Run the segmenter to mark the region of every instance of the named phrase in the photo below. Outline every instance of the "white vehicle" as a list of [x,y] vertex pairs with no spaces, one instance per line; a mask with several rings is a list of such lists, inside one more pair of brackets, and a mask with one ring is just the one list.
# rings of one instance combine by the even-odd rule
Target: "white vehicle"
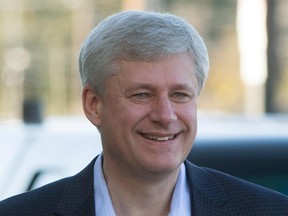
[[32,189],[61,178],[75,174],[81,170],[98,154],[102,151],[100,137],[97,129],[87,120],[82,117],[71,117],[67,118],[54,118],[46,120],[43,124],[26,124],[19,122],[8,122],[0,124],[0,200],[13,195]]

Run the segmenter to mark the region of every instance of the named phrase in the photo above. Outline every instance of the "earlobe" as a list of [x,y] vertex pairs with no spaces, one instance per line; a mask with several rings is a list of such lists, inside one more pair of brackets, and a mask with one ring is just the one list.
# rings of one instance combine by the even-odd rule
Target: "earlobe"
[[85,85],[82,91],[82,103],[84,112],[86,116],[90,121],[93,124],[97,127],[100,127],[101,125],[101,120],[100,116],[102,108],[102,101],[100,97],[94,91],[88,84],[86,87]]

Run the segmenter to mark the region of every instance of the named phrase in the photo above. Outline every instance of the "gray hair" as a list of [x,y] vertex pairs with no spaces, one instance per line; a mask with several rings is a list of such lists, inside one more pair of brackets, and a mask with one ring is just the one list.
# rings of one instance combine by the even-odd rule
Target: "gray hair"
[[186,53],[191,55],[195,68],[198,81],[198,93],[200,93],[203,87],[209,71],[209,60],[206,47],[202,39],[195,29],[186,21],[174,15],[140,11],[127,11],[114,14],[103,21],[91,31],[81,47],[79,58],[79,68],[81,79],[83,85],[90,85],[100,96],[104,94],[105,88],[105,82],[106,78],[118,72],[117,62],[121,60],[134,61],[154,61],[159,60],[168,56],[180,53]]

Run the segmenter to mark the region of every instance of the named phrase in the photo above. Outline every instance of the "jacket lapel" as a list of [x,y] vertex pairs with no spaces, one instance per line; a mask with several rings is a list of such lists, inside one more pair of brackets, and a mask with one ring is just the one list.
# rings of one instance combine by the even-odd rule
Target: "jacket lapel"
[[[192,216],[221,216],[225,215],[224,210],[224,205],[229,199],[229,198],[225,189],[218,181],[214,179],[208,171],[202,168],[196,166],[187,161],[185,161],[186,170],[188,183],[190,188]],[[67,216],[95,216],[95,208],[93,174],[94,165],[96,157],[83,171],[73,177],[68,179],[62,196],[55,212],[56,215]]]
[[229,199],[229,198],[225,189],[218,181],[214,179],[212,175],[206,170],[202,168],[196,166],[185,160],[186,174],[187,172],[187,179],[190,187],[192,215],[195,216],[212,216],[210,215],[217,216],[221,216],[225,215],[224,210],[225,210],[224,205]]
[[66,180],[68,181],[66,185],[62,196],[55,212],[56,215],[67,216],[95,216],[95,210],[94,191],[93,174],[94,164],[96,160],[95,158],[85,169],[78,174]]

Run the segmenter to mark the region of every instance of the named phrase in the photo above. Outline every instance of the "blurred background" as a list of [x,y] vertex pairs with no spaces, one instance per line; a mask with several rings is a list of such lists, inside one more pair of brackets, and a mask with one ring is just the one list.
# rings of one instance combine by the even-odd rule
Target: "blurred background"
[[253,115],[262,115],[266,113],[280,113],[284,114],[288,112],[288,21],[285,17],[288,11],[288,1],[284,0],[143,0],[51,0],[47,1],[31,0],[1,0],[0,5],[0,119],[22,119],[23,108],[33,104],[44,110],[39,115],[50,116],[82,114],[81,95],[81,86],[78,74],[77,62],[78,54],[81,44],[88,32],[103,19],[113,13],[125,10],[150,10],[173,13],[182,17],[191,23],[200,33],[204,39],[208,48],[211,64],[210,75],[200,99],[199,109],[205,113],[231,113]]
[[[210,57],[211,68],[209,76],[199,101],[199,128],[192,154],[187,158],[198,165],[211,167],[279,191],[288,195],[288,51],[288,1],[284,0],[48,0],[0,0],[0,199],[35,188],[57,179],[77,173],[102,151],[100,136],[94,126],[85,118],[82,111],[81,88],[77,62],[79,50],[85,37],[101,20],[114,13],[125,10],[148,10],[173,13],[187,20],[199,31],[206,43]],[[44,123],[42,124],[24,124],[26,123]]]

